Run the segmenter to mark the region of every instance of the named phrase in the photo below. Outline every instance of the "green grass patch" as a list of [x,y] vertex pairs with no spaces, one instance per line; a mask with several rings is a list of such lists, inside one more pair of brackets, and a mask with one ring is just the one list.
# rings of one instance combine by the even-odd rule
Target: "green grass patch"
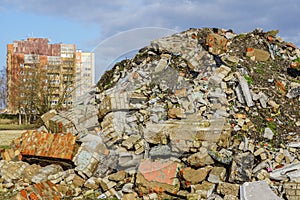
[[247,80],[248,84],[253,84],[253,80],[250,76],[246,75],[244,75],[244,78]]
[[234,37],[238,39],[246,37],[246,34],[240,34],[236,36]]
[[261,63],[257,63],[255,68],[254,71],[259,74],[263,74],[264,70],[263,69],[264,65]]
[[10,149],[10,146],[8,145],[0,145],[0,148],[5,149]]
[[298,57],[294,60],[292,61],[296,62],[300,62],[300,58]]
[[275,123],[273,122],[268,122],[267,125],[267,127],[271,129],[274,133],[277,133],[277,127]]

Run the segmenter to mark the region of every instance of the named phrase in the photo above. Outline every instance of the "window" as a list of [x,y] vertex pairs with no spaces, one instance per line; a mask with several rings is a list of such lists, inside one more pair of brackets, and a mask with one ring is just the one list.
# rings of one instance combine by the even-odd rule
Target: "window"
[[50,104],[53,105],[57,105],[58,103],[58,101],[57,100],[54,100],[50,101]]
[[66,101],[65,99],[64,104],[69,105],[73,104],[72,103],[72,101]]

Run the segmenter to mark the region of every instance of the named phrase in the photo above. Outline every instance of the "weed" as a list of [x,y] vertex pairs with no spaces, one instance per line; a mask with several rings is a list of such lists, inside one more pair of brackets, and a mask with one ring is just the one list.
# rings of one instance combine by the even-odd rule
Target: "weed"
[[6,145],[0,145],[0,148],[5,149],[10,149],[10,146]]
[[250,76],[246,75],[244,75],[244,78],[247,80],[248,84],[253,84],[253,80]]
[[296,62],[300,62],[300,58],[298,56],[297,58],[292,61]]
[[246,34],[240,34],[235,37],[236,38],[238,39],[246,37]]
[[275,134],[277,131],[277,127],[275,123],[273,122],[267,122],[267,127],[270,128]]

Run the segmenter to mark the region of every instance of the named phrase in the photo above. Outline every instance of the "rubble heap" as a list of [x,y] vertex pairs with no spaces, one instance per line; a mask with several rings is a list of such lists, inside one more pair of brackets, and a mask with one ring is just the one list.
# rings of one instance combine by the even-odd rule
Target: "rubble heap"
[[[41,152],[46,148],[38,147],[31,151],[24,151],[28,142],[24,137],[15,142],[11,149],[3,150],[0,162],[0,190],[20,199],[43,198],[49,193],[49,198],[96,199],[114,198],[121,199],[256,199],[299,199],[300,169],[299,139],[300,127],[300,49],[276,36],[277,31],[264,32],[258,29],[246,34],[237,34],[230,30],[205,28],[190,30],[152,41],[150,45],[142,48],[133,59],[121,61],[103,75],[97,85],[98,93],[91,92],[89,98],[83,98],[72,110],[54,115],[52,111],[44,116],[45,125],[40,138],[49,137],[47,131],[55,135],[59,132],[71,132],[76,139],[78,148],[71,141],[72,151],[68,150],[67,160],[57,160],[66,157]],[[55,141],[64,142],[64,138],[71,134],[60,134]],[[52,186],[44,192],[45,185]],[[95,116],[100,124],[95,125]],[[17,169],[12,173],[7,169]],[[62,166],[62,161],[69,164]]]

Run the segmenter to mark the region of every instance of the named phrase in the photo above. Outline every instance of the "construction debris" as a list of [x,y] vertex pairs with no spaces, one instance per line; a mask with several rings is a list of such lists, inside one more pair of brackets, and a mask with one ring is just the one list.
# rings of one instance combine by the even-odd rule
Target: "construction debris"
[[30,131],[23,133],[21,137],[13,141],[10,149],[0,149],[0,197],[26,199],[61,199],[65,198],[80,199],[164,199],[299,199],[300,167],[299,141],[300,137],[300,103],[298,62],[300,57],[300,49],[276,36],[277,31],[264,32],[259,29],[243,34],[237,34],[230,30],[204,28],[190,30],[152,41],[150,45],[141,49],[133,59],[121,61],[103,75],[96,87],[76,102],[71,110],[63,112],[50,111],[42,117],[45,126],[43,131]]

